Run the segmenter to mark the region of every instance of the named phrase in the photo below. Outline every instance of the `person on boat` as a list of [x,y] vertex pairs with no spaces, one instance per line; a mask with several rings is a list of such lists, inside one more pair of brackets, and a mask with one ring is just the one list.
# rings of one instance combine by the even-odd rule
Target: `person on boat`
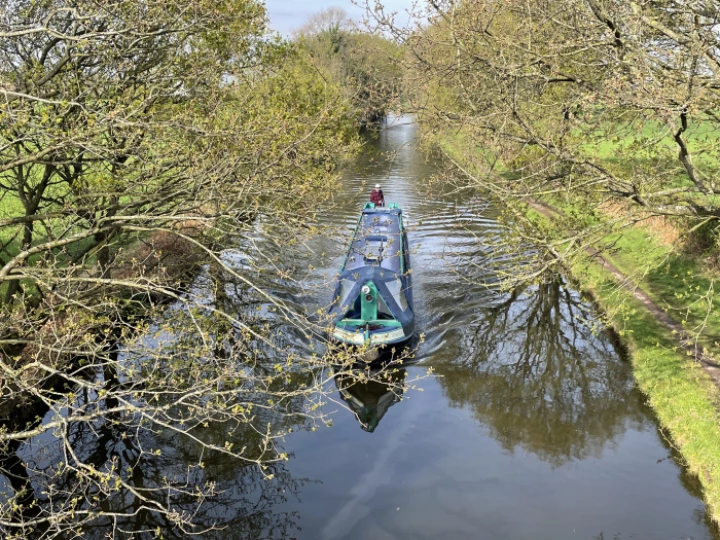
[[376,184],[373,190],[370,195],[370,202],[374,203],[377,206],[384,206],[385,203],[383,191],[382,190],[380,184]]

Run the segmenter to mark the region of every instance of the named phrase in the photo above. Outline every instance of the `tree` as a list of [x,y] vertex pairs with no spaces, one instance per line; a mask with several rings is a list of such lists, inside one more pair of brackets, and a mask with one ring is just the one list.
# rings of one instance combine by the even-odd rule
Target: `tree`
[[312,15],[308,19],[301,27],[294,32],[295,37],[300,38],[307,36],[318,36],[329,41],[337,47],[333,52],[337,53],[344,38],[354,30],[354,24],[344,9],[336,6],[332,6]]
[[[89,527],[115,535],[147,534],[153,523],[167,523],[181,536],[215,526],[191,509],[217,497],[213,481],[202,473],[204,460],[220,456],[253,466],[267,479],[286,457],[275,442],[294,427],[317,424],[330,364],[339,370],[353,360],[349,354],[297,353],[277,344],[268,318],[239,309],[235,289],[242,288],[310,341],[322,331],[263,287],[238,262],[240,241],[260,226],[276,230],[287,247],[299,239],[324,193],[328,192],[342,157],[355,147],[353,121],[336,84],[325,82],[295,49],[266,33],[264,7],[254,0],[152,2],[112,1],[16,0],[0,10],[0,209],[0,469],[14,490],[0,505],[0,524],[5,538],[82,536]],[[147,463],[162,469],[163,453],[176,451],[181,443],[192,450],[195,466],[146,479],[138,468]],[[34,437],[46,441],[47,454],[28,456],[25,442]],[[250,243],[244,255],[263,257]],[[87,443],[99,434],[101,444]]]
[[[429,132],[458,133],[463,167],[477,184],[501,201],[508,214],[508,222],[527,243],[546,246],[549,257],[537,258],[541,266],[569,259],[612,231],[655,216],[677,217],[689,223],[688,230],[703,223],[716,223],[720,215],[716,194],[718,127],[717,105],[720,89],[717,23],[718,7],[704,2],[610,0],[514,1],[427,1],[425,9],[415,11],[415,25],[401,27],[380,8],[373,10],[377,23],[400,39],[410,52],[408,62],[417,99],[414,104]],[[531,198],[575,207],[562,224],[566,232],[558,234],[527,219],[525,203]]]
[[311,63],[327,78],[340,84],[349,103],[351,103],[360,124],[364,126],[372,126],[382,119],[397,101],[400,95],[402,73],[399,62],[400,49],[390,40],[378,34],[363,32],[356,29],[344,10],[332,6],[312,16],[295,34],[295,39],[302,49],[308,53]]
[[637,392],[631,370],[607,336],[597,336],[602,323],[594,319],[593,308],[559,280],[506,293],[483,308],[475,321],[463,329],[467,336],[463,352],[471,351],[462,361],[439,367],[439,383],[451,405],[467,408],[509,452],[521,448],[556,467],[569,461],[599,454],[632,424],[641,424],[645,417],[641,395]]

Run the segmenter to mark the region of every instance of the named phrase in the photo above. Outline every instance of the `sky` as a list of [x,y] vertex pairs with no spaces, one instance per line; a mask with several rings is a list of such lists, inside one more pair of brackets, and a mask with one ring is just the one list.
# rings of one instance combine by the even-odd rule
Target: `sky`
[[[289,36],[292,31],[302,25],[310,15],[332,6],[336,6],[345,9],[349,16],[359,22],[364,14],[364,10],[356,6],[349,0],[265,0],[267,8],[270,17],[271,27],[285,36]],[[413,4],[412,0],[387,0],[383,1],[387,11],[396,11],[403,14]]]

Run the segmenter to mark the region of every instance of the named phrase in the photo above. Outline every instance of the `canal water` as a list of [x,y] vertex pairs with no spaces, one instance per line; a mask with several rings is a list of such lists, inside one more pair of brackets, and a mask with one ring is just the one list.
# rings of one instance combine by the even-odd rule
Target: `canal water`
[[[236,500],[215,515],[230,526],[216,538],[299,538],[313,540],[456,539],[519,540],[530,539],[677,540],[715,538],[696,484],[680,465],[643,396],[636,388],[629,363],[600,324],[594,307],[560,278],[510,293],[492,285],[497,266],[510,268],[519,261],[493,258],[493,247],[501,232],[494,209],[481,197],[444,182],[430,182],[442,167],[417,148],[417,128],[410,117],[393,117],[346,171],[332,201],[320,209],[321,231],[293,253],[291,279],[276,288],[276,294],[309,314],[330,301],[332,284],[360,210],[374,184],[381,183],[387,201],[400,203],[409,227],[417,331],[425,335],[414,362],[397,375],[419,380],[401,396],[382,384],[357,385],[340,393],[337,388],[323,410],[332,415],[332,426],[312,431],[299,429],[282,442],[289,462],[273,469],[274,479],[264,481],[253,467],[235,468],[223,463],[210,464],[208,471]],[[308,353],[312,345],[288,328],[280,332],[290,345]],[[254,241],[265,242],[261,233]]]

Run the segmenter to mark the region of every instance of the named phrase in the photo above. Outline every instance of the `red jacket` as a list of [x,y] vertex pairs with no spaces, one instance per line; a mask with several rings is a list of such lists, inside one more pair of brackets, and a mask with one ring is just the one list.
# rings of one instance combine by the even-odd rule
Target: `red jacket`
[[375,205],[382,206],[384,205],[384,195],[382,190],[373,189],[373,190],[370,195],[370,202],[374,203]]

